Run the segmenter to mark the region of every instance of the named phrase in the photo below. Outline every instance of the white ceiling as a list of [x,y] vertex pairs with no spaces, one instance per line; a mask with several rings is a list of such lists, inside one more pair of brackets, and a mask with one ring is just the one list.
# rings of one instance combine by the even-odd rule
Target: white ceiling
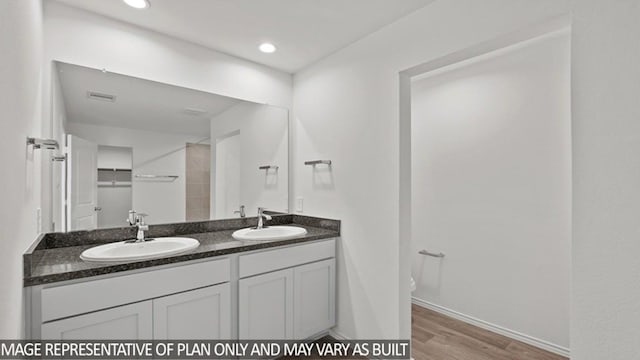
[[[163,132],[178,133],[205,137],[209,136],[211,118],[241,101],[236,99],[132,77],[64,63],[56,63],[59,75],[67,116],[69,122],[128,128]],[[90,99],[87,95],[88,91],[117,96],[114,102]],[[191,115],[184,112],[185,108],[193,108],[205,110],[205,114]]]
[[[189,41],[230,54],[292,73],[297,71],[329,54],[422,7],[435,0],[150,0],[150,8],[143,10],[132,9],[120,0],[57,0],[57,1]],[[263,54],[257,48],[259,44],[266,41],[274,43],[279,50],[272,54]]]

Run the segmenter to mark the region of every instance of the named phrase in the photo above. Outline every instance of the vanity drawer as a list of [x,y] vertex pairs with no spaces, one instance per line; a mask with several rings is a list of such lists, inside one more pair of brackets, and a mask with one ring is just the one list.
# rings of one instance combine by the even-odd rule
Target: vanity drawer
[[229,259],[216,260],[149,271],[127,275],[118,276],[42,289],[42,322],[45,322],[70,316],[149,299],[229,281],[230,277],[230,263]]
[[302,264],[335,257],[335,238],[329,240],[321,241],[308,244],[293,246],[282,249],[271,250],[239,256],[239,277],[243,278],[272,271],[296,266]]

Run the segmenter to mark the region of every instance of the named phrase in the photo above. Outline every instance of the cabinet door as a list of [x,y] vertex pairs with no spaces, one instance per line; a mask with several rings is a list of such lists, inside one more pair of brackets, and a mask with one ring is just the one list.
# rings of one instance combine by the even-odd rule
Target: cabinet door
[[239,301],[238,305],[239,315],[239,339],[267,339],[271,340],[286,339],[292,339],[293,335],[293,269],[287,269],[242,279],[239,282]]
[[159,298],[153,300],[153,308],[154,322],[153,329],[154,339],[160,340],[177,339],[183,340],[200,339],[204,340],[231,339],[230,298],[230,287],[229,283],[222,284],[189,291]]
[[152,339],[152,301],[145,301],[72,317],[65,319],[49,322],[42,325],[42,338],[48,340],[114,340],[118,339],[145,340]]
[[330,328],[335,325],[335,258],[295,267],[294,270],[294,335],[296,339],[306,339],[313,335]]

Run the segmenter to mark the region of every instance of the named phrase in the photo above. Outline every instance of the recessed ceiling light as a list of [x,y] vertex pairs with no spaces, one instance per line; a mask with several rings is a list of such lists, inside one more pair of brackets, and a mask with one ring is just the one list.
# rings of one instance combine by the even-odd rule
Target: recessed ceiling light
[[149,1],[147,0],[123,0],[126,4],[134,8],[139,9],[144,9],[149,7],[150,5]]
[[259,46],[259,50],[265,53],[272,53],[276,51],[276,47],[273,44],[269,43],[263,43]]

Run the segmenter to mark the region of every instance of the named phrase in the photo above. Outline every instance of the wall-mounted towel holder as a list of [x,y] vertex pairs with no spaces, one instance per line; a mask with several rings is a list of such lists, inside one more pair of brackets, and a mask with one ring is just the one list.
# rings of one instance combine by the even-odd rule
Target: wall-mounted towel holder
[[31,137],[27,137],[27,146],[33,146],[34,149],[38,149],[55,150],[59,149],[59,144],[57,143],[59,142],[54,139],[44,139]]
[[441,252],[440,253],[436,253],[430,252],[426,250],[420,250],[418,253],[422,255],[424,255],[434,257],[441,258],[445,257],[445,254]]
[[332,161],[330,160],[315,160],[311,161],[305,161],[304,165],[313,165],[313,166],[321,164],[330,165],[332,164]]
[[264,166],[259,166],[259,170],[268,170],[266,171],[272,170],[276,170],[276,172],[279,168],[279,166],[271,165],[262,165]]

